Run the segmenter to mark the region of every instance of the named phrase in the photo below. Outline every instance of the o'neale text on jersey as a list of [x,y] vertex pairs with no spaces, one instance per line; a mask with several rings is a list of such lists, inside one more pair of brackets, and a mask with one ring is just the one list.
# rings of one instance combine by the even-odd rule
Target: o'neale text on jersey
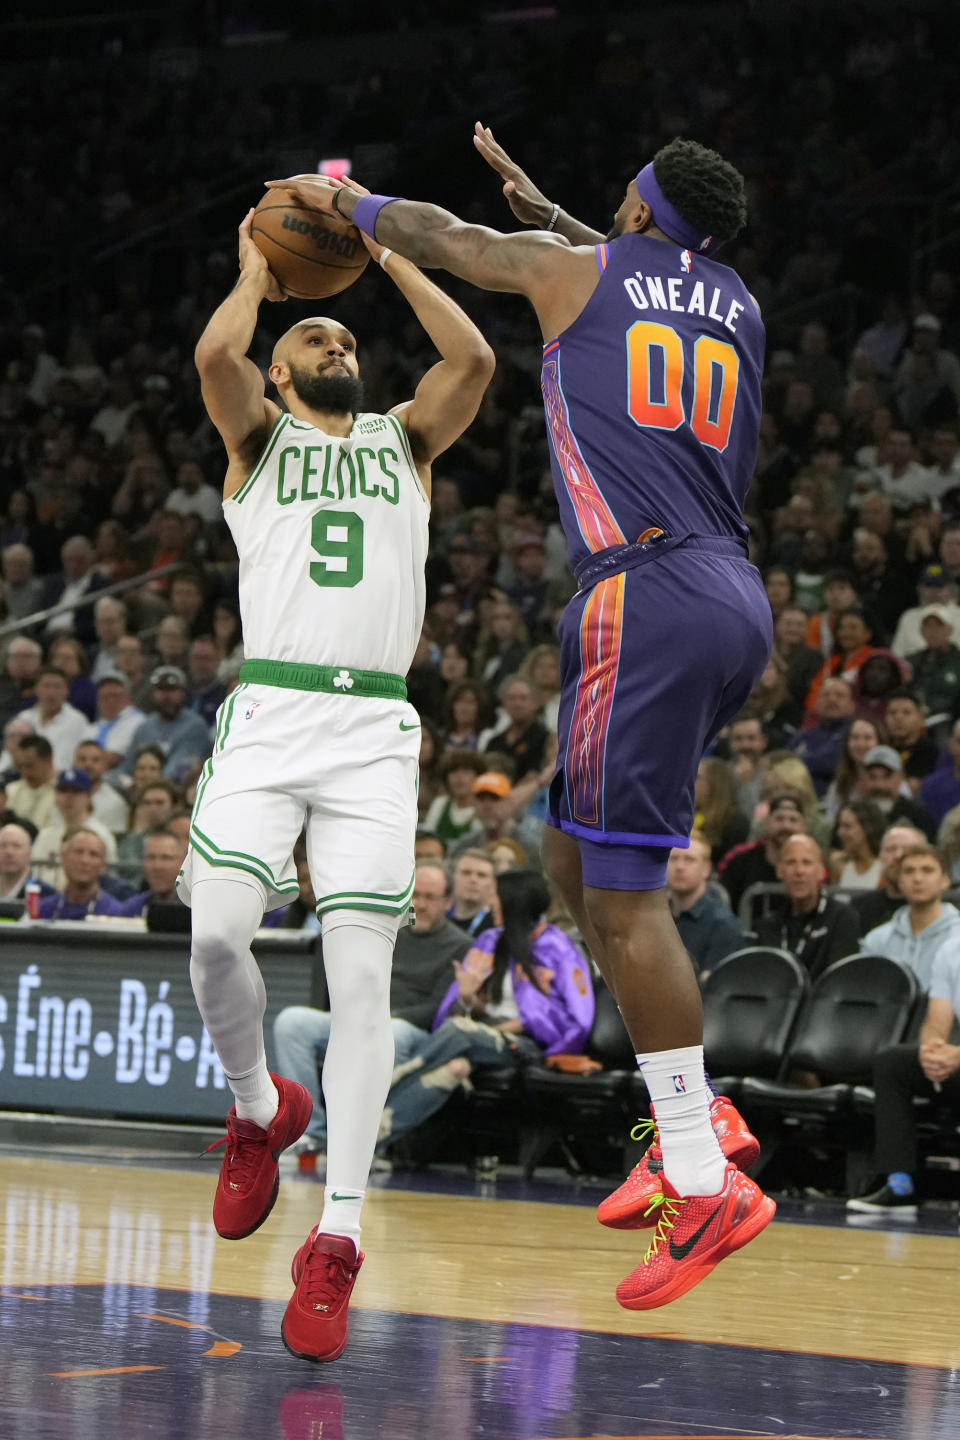
[[399,478],[388,462],[399,465],[399,457],[396,451],[387,447],[377,450],[363,446],[352,449],[327,445],[290,445],[281,450],[277,459],[277,501],[284,506],[299,501],[356,499],[358,495],[383,499],[394,506],[399,502]]
[[645,276],[638,270],[635,275],[624,280],[623,285],[633,305],[640,311],[654,310],[697,315],[717,321],[732,333],[736,333],[736,323],[745,306],[737,300],[726,300],[719,287],[711,287],[709,299],[703,281],[676,277]]

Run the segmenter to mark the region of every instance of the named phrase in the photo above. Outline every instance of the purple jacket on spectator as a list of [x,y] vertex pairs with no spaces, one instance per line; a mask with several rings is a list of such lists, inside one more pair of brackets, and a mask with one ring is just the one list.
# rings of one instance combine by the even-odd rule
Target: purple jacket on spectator
[[938,827],[951,809],[960,804],[960,781],[957,777],[952,757],[945,756],[946,763],[942,763],[923,780],[918,797],[921,802],[930,812]]
[[[593,986],[587,962],[572,940],[558,927],[547,925],[530,943],[534,959],[547,990],[542,991],[529,980],[519,966],[511,959],[510,970],[516,1004],[524,1030],[546,1054],[582,1053],[594,1019],[595,1002]],[[471,956],[479,952],[489,962],[503,927],[497,927],[480,934],[463,963],[468,964]],[[448,990],[435,1016],[432,1029],[436,1030],[451,1013],[459,997],[459,985],[455,980]]]
[[848,716],[837,720],[822,720],[814,727],[799,732],[789,739],[788,748],[804,761],[810,773],[818,796],[825,794],[834,775],[845,737],[851,723]]
[[89,915],[121,915],[121,903],[105,891],[101,889],[92,901],[84,904],[67,902],[65,893],[59,892],[41,898],[38,909],[38,918],[49,920],[83,920]]

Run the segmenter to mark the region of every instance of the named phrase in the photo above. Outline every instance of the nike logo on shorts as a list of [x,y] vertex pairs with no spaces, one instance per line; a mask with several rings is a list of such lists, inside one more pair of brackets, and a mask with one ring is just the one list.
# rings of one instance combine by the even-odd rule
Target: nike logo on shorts
[[399,727],[401,731],[412,731],[420,728],[420,724],[407,724],[401,721]]
[[671,1257],[676,1262],[682,1261],[689,1255],[718,1215],[720,1207],[718,1207],[688,1240],[679,1245],[671,1239],[669,1248]]

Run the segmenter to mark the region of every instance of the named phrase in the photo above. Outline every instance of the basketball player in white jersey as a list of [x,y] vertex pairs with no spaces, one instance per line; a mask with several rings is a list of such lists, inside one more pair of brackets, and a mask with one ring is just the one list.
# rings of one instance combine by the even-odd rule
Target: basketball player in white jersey
[[237,544],[245,656],[238,685],[220,709],[213,753],[198,788],[180,894],[193,907],[191,977],[200,1011],[235,1097],[214,1207],[215,1227],[224,1238],[240,1239],[263,1224],[277,1196],[279,1154],[303,1133],[312,1108],[306,1089],[267,1071],[263,1039],[264,985],[249,945],[265,913],[298,893],[292,851],[303,828],[320,921],[333,1024],[322,1077],[329,1137],[323,1217],[293,1260],[294,1291],[281,1328],[288,1350],[310,1360],[335,1360],[347,1341],[347,1303],[363,1257],[358,1247],[361,1207],[394,1061],[388,997],[392,951],[412,894],[420,728],[404,686],[423,620],[431,462],[457,440],[473,419],[494,369],[493,353],[467,316],[411,263],[369,240],[367,247],[399,288],[442,358],[421,379],[413,398],[385,415],[363,413],[355,337],[329,317],[300,321],[278,340],[269,373],[286,411],[265,396],[264,378],[248,356],[261,301],[285,298],[250,236],[251,212],[240,228],[240,279],[208,324],[195,350],[204,403],[228,450],[223,512]]

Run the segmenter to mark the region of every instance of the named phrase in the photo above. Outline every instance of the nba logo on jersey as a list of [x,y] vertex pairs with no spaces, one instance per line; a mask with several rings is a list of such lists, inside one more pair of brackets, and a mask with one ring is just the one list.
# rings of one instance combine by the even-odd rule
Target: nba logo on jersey
[[684,273],[690,274],[692,266],[692,252],[688,249],[684,249],[681,253],[680,258],[681,268]]
[[685,1094],[686,1090],[684,1078],[681,1074],[672,1076],[676,1092],[679,1094]]
[[261,702],[253,701],[247,708],[245,712],[245,719],[248,720],[252,719],[257,710],[260,708]]

